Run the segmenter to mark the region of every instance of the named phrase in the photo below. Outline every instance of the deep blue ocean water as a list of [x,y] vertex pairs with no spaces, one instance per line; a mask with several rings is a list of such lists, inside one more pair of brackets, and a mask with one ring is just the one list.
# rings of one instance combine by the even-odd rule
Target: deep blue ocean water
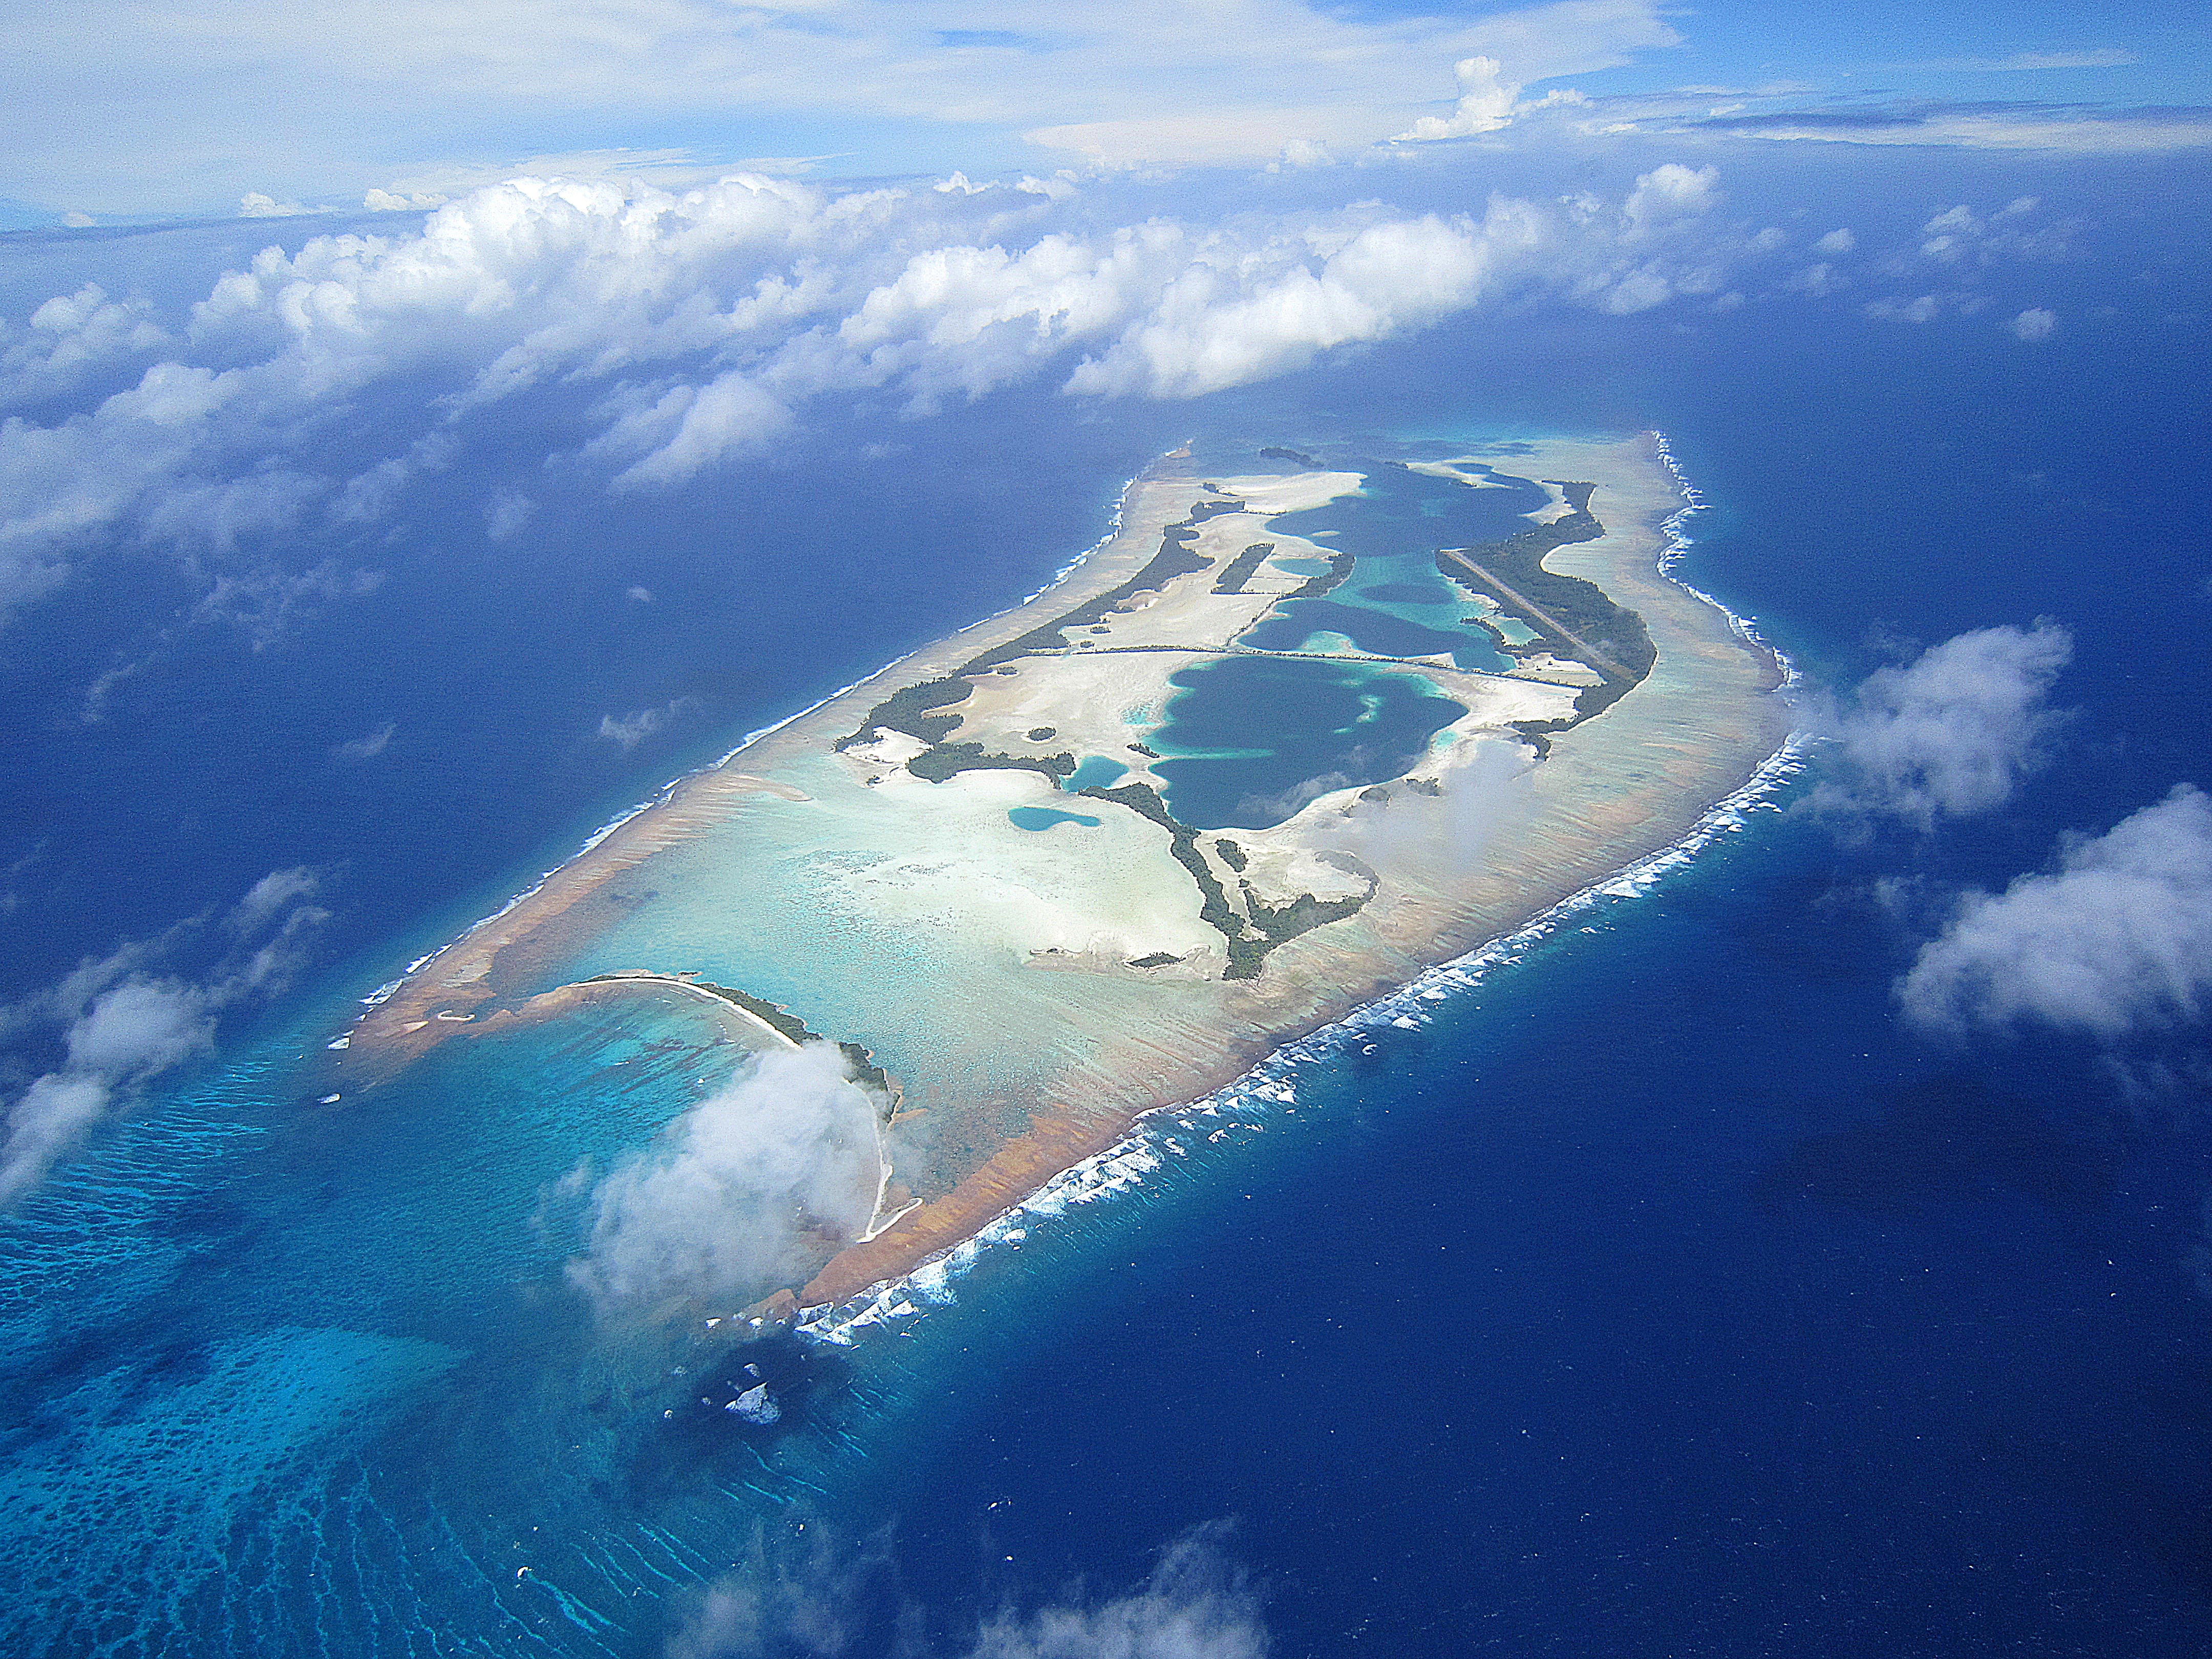
[[[1199,406],[1085,408],[1018,393],[939,420],[836,491],[821,482],[865,437],[823,432],[781,473],[545,514],[526,580],[457,482],[360,559],[386,573],[372,594],[295,619],[266,643],[185,617],[158,562],[119,555],[18,623],[0,680],[12,797],[9,994],[233,899],[272,867],[317,866],[332,912],[318,973],[124,1115],[0,1227],[0,1622],[10,1652],[659,1653],[717,1583],[764,1589],[765,1651],[805,1652],[831,1606],[860,1653],[918,1643],[957,1652],[991,1613],[1120,1595],[1190,1528],[1251,1578],[1279,1654],[2202,1654],[2212,1642],[2212,1305],[2204,1289],[2212,1127],[2188,1030],[2113,1051],[2045,1036],[1933,1044],[1899,1027],[1890,988],[1945,893],[2001,884],[2187,780],[2210,783],[2201,338],[2180,302],[2072,328],[2032,353],[1996,330],[1746,310],[1681,330],[1667,316],[1453,331]],[[1122,477],[1194,428],[1285,443],[1659,426],[1710,501],[1684,574],[1752,616],[1821,684],[1847,685],[1908,643],[2050,614],[2078,643],[2056,699],[2077,712],[2055,762],[1994,818],[1849,840],[1797,806],[1823,765],[1650,893],[1601,902],[1407,1030],[1385,1026],[1297,1071],[1294,1103],[1263,1103],[1135,1185],[985,1253],[941,1305],[843,1351],[786,1343],[760,1356],[791,1409],[771,1431],[732,1425],[724,1351],[664,1330],[600,1330],[561,1273],[579,1237],[566,1172],[617,1157],[691,1102],[719,1058],[684,1011],[616,1026],[583,1016],[526,1044],[454,1045],[362,1108],[319,1106],[302,1066],[361,996],[676,771],[896,654],[1029,591],[1096,536]],[[624,750],[599,720],[666,709],[661,732]],[[455,477],[530,466],[528,434]],[[392,724],[371,760],[332,752]]]

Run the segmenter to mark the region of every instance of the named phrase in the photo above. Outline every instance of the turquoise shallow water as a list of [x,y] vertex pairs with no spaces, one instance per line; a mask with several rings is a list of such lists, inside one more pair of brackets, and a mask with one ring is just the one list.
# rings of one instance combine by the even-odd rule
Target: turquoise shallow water
[[[1498,397],[1660,422],[1718,502],[1689,567],[1843,684],[1879,663],[1889,641],[2052,613],[2077,629],[2074,735],[2001,818],[1840,844],[1811,813],[1766,813],[1654,892],[1590,914],[1484,983],[1296,1071],[1293,1097],[1193,1126],[1129,1187],[986,1254],[939,1304],[848,1352],[793,1348],[760,1356],[791,1408],[767,1429],[721,1410],[732,1368],[707,1343],[598,1327],[561,1272],[579,1245],[563,1176],[644,1144],[723,1063],[696,1017],[544,1029],[507,1047],[456,1045],[384,1096],[319,1112],[317,1059],[345,1000],[249,1039],[128,1113],[0,1231],[0,1647],[31,1654],[665,1654],[716,1583],[756,1596],[769,1634],[749,1650],[801,1654],[834,1607],[847,1653],[965,1652],[997,1609],[1097,1601],[1139,1583],[1164,1542],[1227,1520],[1210,1547],[1257,1576],[1276,1654],[1661,1656],[2106,1654],[2184,1659],[2212,1648],[2212,1322],[2202,1289],[2211,1164],[2195,1024],[2114,1050],[2029,1035],[1960,1048],[1902,1030],[1890,989],[1916,943],[1897,900],[2003,884],[2186,777],[2212,782],[2203,652],[2201,400],[2172,374],[2195,337],[2091,332],[2083,305],[2038,356],[1986,325],[1785,326],[1771,307],[1597,341],[1577,363],[1503,362],[1487,334],[1379,355],[1369,384],[1335,393],[1378,428],[1417,405],[1445,428],[1478,362]],[[1223,412],[1223,425],[1306,443],[1307,385]],[[424,811],[470,796],[466,756],[425,786]],[[532,811],[516,791],[483,783],[480,823]],[[370,720],[301,736],[302,771]],[[353,798],[312,823],[337,848],[363,807]],[[259,831],[260,777],[217,838]],[[282,725],[299,699],[270,693],[240,714]],[[230,890],[280,861],[261,841]]]
[[1010,809],[1006,816],[1017,827],[1026,830],[1040,832],[1049,830],[1059,824],[1069,823],[1085,828],[1097,828],[1101,819],[1076,813],[1036,806],[1023,806]]
[[27,1211],[9,1243],[8,1281],[40,1295],[8,1310],[9,1389],[19,1412],[0,1486],[0,1625],[13,1651],[141,1651],[293,1650],[334,1639],[349,1653],[412,1653],[434,1637],[451,1650],[487,1650],[533,1632],[561,1650],[617,1651],[642,1629],[634,1602],[744,1535],[773,1474],[732,1436],[672,1487],[652,1474],[663,1459],[693,1455],[662,1411],[695,1401],[659,1332],[603,1331],[562,1274],[579,1241],[570,1172],[605,1167],[728,1077],[736,1058],[709,1019],[673,1001],[665,1008],[572,1014],[516,1036],[449,1043],[398,1080],[325,1109],[312,1105],[315,1051],[284,1042],[209,1075]]

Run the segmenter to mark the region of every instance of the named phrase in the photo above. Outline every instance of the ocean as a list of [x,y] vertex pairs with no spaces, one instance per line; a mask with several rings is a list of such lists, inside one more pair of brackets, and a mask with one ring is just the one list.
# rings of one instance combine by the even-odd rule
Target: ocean
[[[395,535],[339,553],[376,580],[210,623],[155,558],[121,549],[17,623],[0,679],[13,797],[8,994],[17,999],[122,941],[161,937],[178,973],[222,954],[221,911],[270,869],[313,866],[331,921],[295,989],[224,1026],[216,1052],[156,1083],[0,1224],[0,1641],[22,1654],[968,1652],[993,1623],[1006,1643],[1268,1639],[1277,1655],[2199,1654],[2212,1642],[2212,1127],[2193,1029],[2112,1048],[2035,1034],[1936,1042],[1900,1024],[1892,987],[1956,892],[1997,887],[2186,781],[2208,781],[2204,393],[2179,314],[2087,321],[2029,351],[1983,319],[1930,326],[1747,307],[1682,329],[1667,316],[1451,328],[1201,404],[1097,406],[1018,391],[910,426],[876,415],[809,434],[780,465],[663,497],[576,495],[517,543],[484,536],[482,480],[532,476],[531,434],[427,485]],[[1681,574],[1755,621],[1821,690],[1967,629],[2052,616],[2075,633],[2057,754],[2002,813],[1933,830],[1839,824],[1808,800],[1833,761],[1822,749],[1684,866],[1580,908],[1437,998],[1361,1024],[1209,1115],[1171,1115],[1089,1191],[1042,1205],[846,1344],[787,1337],[748,1352],[784,1405],[773,1425],[732,1419],[739,1356],[692,1332],[597,1325],[562,1270],[580,1248],[578,1185],[685,1107],[718,1060],[696,1015],[578,1013],[526,1039],[451,1045],[364,1104],[303,1093],[301,1066],[374,989],[674,775],[899,653],[1028,593],[1099,534],[1123,478],[1193,431],[1283,442],[1659,428],[1705,498]]]

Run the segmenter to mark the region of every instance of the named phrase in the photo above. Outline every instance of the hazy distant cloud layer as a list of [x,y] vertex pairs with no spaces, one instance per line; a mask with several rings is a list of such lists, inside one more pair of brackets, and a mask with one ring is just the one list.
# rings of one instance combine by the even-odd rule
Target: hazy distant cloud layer
[[[60,1049],[57,1063],[37,1076],[9,1103],[0,1147],[0,1207],[11,1203],[38,1185],[55,1164],[133,1088],[211,1048],[216,1018],[222,1010],[275,994],[304,964],[313,937],[329,914],[313,902],[319,884],[314,873],[302,866],[264,876],[225,916],[185,923],[154,939],[129,942],[103,959],[89,960],[48,989],[0,1011],[0,1042],[12,1045],[40,1040]],[[217,961],[204,973],[188,976],[164,969],[181,945],[211,937],[221,943]]]
[[2202,1017],[2212,983],[2212,798],[2185,784],[2100,836],[2075,841],[2063,849],[2056,871],[2021,877],[2000,895],[1969,895],[1942,935],[1924,947],[1898,989],[1903,1009],[1919,1025],[1951,1031],[2035,1023],[2110,1040],[2137,1029]]
[[[1334,349],[1389,339],[1485,307],[1545,301],[1622,314],[1719,292],[1740,268],[1778,257],[1780,235],[1729,223],[1715,170],[1668,162],[1641,175],[1622,198],[1492,198],[1471,214],[1407,214],[1373,203],[1197,224],[1164,216],[1103,226],[1066,182],[833,192],[751,176],[677,195],[643,186],[520,179],[439,209],[416,235],[316,237],[290,258],[273,247],[222,278],[170,328],[89,287],[40,307],[27,329],[0,337],[0,407],[29,407],[62,386],[86,388],[78,412],[0,426],[0,611],[61,580],[72,560],[116,539],[173,548],[269,612],[374,584],[374,572],[255,568],[253,548],[329,544],[373,527],[420,484],[449,473],[464,441],[524,397],[565,397],[574,448],[550,462],[556,477],[597,474],[623,489],[660,489],[777,441],[821,398],[889,393],[911,416],[1040,377],[1074,395],[1189,398],[1291,371]],[[483,503],[484,534],[496,542],[525,533],[535,504],[508,489]]]
[[[1099,1599],[1070,1595],[1027,1614],[1003,1611],[983,1624],[971,1639],[929,1651],[981,1659],[1263,1659],[1271,1646],[1261,1599],[1224,1552],[1225,1526],[1196,1528],[1169,1546],[1143,1584],[1122,1595]],[[896,1588],[896,1563],[880,1539],[869,1552],[848,1558],[820,1545],[769,1559],[757,1548],[755,1561],[717,1582],[669,1644],[670,1659],[753,1659],[763,1654],[809,1654],[823,1659],[877,1649],[864,1645],[872,1622],[920,1628],[925,1610],[905,1601]]]
[[[1454,65],[1487,57],[1517,84],[1606,69],[1680,40],[1656,0],[1557,0],[1469,17],[1450,7],[1430,15],[1370,15],[1291,0],[1224,0],[1200,8],[1152,0],[1084,6],[1028,0],[832,0],[798,6],[726,7],[699,0],[501,0],[461,8],[337,1],[308,12],[276,13],[242,0],[212,0],[187,14],[91,0],[84,6],[15,21],[21,67],[0,81],[0,194],[106,212],[179,210],[180,194],[219,179],[248,214],[283,215],[301,192],[337,190],[349,204],[374,189],[379,208],[441,192],[440,167],[466,161],[488,131],[742,130],[787,155],[793,128],[877,146],[876,173],[900,171],[933,135],[982,137],[1005,161],[1031,144],[1115,163],[1264,161],[1292,141],[1371,144],[1459,96]],[[40,76],[40,63],[69,66],[66,85]],[[365,128],[386,153],[361,153]],[[936,139],[940,166],[961,159]],[[544,145],[526,137],[508,158]]]
[[2030,629],[2004,625],[1967,633],[1929,649],[1908,666],[1881,670],[1867,678],[1850,703],[1834,711],[1827,725],[1839,745],[1844,777],[1818,792],[1820,804],[1894,815],[1928,827],[1939,817],[1967,816],[1992,810],[2009,799],[2021,778],[2044,763],[2060,717],[2045,706],[2046,695],[2071,656],[2071,635],[2055,622],[2041,621]]

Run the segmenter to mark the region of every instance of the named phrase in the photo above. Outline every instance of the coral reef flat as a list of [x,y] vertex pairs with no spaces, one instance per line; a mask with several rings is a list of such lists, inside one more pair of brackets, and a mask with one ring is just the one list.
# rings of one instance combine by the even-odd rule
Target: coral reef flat
[[[838,1302],[958,1243],[1058,1173],[1115,1142],[1142,1113],[1208,1093],[1273,1050],[1675,841],[1775,752],[1790,727],[1777,659],[1661,568],[1680,495],[1652,440],[1552,439],[1431,459],[1201,477],[1185,454],[1168,458],[1127,488],[1117,532],[1043,594],[913,654],[688,780],[428,960],[359,1021],[338,1063],[373,1079],[443,1041],[527,1019],[589,982],[594,1000],[696,983],[726,1004],[734,1042],[759,1048],[799,1030],[835,1040],[888,1083],[882,1142],[891,1169],[868,1227],[824,1245],[797,1304]],[[1488,497],[1528,507],[1496,540],[1456,549],[1428,544],[1418,513],[1388,520],[1356,549],[1328,539],[1418,495]]]

